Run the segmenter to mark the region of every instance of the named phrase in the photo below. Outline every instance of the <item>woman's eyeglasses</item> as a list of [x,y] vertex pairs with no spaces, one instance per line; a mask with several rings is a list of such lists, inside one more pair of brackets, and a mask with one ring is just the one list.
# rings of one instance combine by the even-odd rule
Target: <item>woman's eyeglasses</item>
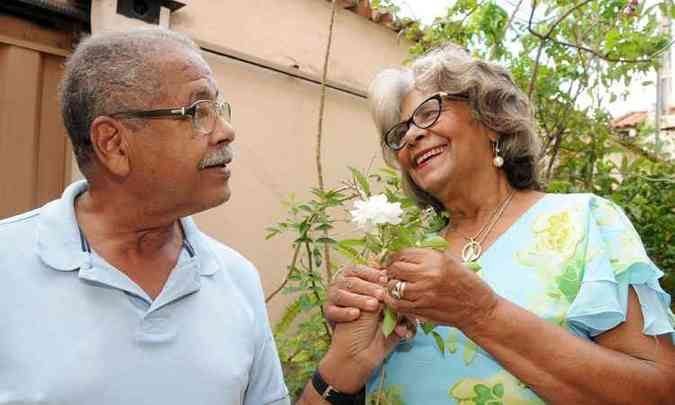
[[392,150],[397,151],[403,148],[407,142],[404,142],[404,138],[410,129],[411,125],[415,126],[422,129],[426,129],[431,127],[436,124],[442,111],[442,99],[444,98],[452,100],[465,101],[469,99],[467,95],[454,95],[443,92],[440,92],[431,96],[422,102],[414,111],[412,115],[408,120],[398,123],[387,131],[384,139],[387,146]]

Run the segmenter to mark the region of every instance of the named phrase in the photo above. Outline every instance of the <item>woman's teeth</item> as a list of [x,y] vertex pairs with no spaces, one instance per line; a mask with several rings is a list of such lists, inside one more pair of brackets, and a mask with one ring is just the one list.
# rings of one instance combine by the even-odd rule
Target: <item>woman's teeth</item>
[[428,151],[416,158],[416,165],[418,166],[435,156],[441,153],[445,150],[446,146],[444,145],[442,146],[436,147]]

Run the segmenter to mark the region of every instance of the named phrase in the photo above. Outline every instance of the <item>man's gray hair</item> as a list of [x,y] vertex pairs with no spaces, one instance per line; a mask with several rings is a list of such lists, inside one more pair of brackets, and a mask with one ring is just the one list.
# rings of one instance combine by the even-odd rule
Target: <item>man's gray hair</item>
[[[504,169],[510,184],[517,189],[539,189],[537,162],[540,146],[536,132],[534,115],[528,98],[514,83],[509,73],[498,65],[475,59],[463,48],[449,42],[415,59],[409,67],[387,69],[379,73],[372,82],[369,91],[369,97],[372,115],[380,136],[380,142],[385,162],[392,167],[399,168],[397,154],[386,146],[384,139],[387,130],[399,122],[402,100],[414,89],[424,93],[443,91],[448,93],[467,96],[475,119],[497,134],[504,161]],[[402,185],[405,192],[412,197],[423,207],[431,206],[438,211],[445,210],[439,201],[418,187],[406,173],[402,173]]]
[[151,28],[120,32],[111,32],[93,35],[81,41],[66,63],[64,76],[60,88],[60,98],[63,120],[74,149],[78,165],[82,172],[92,160],[93,150],[90,138],[90,127],[96,117],[126,110],[143,109],[161,97],[161,78],[158,72],[157,56],[164,52],[180,49],[199,52],[199,47],[185,35],[161,28]]

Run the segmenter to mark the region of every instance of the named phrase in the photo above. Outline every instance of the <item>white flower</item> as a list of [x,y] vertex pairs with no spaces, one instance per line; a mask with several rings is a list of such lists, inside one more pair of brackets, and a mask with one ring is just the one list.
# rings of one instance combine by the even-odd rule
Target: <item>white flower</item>
[[355,201],[354,206],[355,209],[350,211],[352,218],[352,222],[354,222],[361,228],[368,232],[373,229],[376,225],[387,224],[391,224],[396,225],[401,223],[401,218],[403,211],[399,203],[392,203],[388,202],[387,197],[383,194],[373,196],[365,201],[361,200]]

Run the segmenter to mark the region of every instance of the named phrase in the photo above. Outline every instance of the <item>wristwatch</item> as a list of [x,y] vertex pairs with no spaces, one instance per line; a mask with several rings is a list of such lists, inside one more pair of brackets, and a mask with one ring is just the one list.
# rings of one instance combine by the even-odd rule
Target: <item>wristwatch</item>
[[325,381],[317,369],[312,378],[312,384],[315,389],[321,396],[324,400],[333,405],[355,405],[364,403],[363,400],[359,403],[359,399],[364,398],[364,389],[355,394],[348,394],[339,392],[327,383]]

